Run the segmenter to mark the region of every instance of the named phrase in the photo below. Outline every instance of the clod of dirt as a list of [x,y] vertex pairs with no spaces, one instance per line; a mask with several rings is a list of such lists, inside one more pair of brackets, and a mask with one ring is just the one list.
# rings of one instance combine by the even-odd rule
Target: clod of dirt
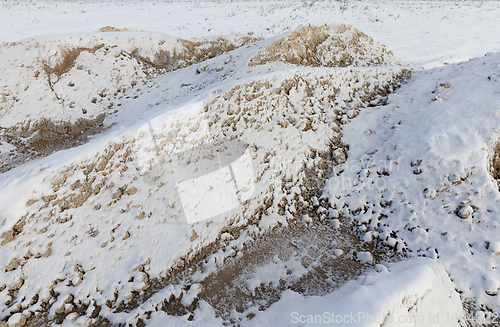
[[112,198],[115,199],[120,199],[123,194],[124,194],[125,190],[127,187],[128,186],[125,186],[118,188],[114,194],[113,192]]
[[490,158],[489,165],[489,170],[492,176],[495,180],[497,184],[500,191],[500,183],[499,185],[500,179],[500,142],[497,142],[493,148],[493,153]]
[[19,259],[17,258],[13,258],[6,267],[6,269],[5,269],[7,272],[10,271],[17,269],[21,263]]
[[[452,87],[451,86],[448,82],[447,82],[443,82],[445,83],[440,83],[435,89],[432,93],[438,93],[446,90]],[[436,96],[436,98],[441,98],[438,96]]]
[[11,230],[7,231],[2,234],[2,239],[1,245],[7,244],[8,243],[12,241],[17,235],[21,233],[25,224],[25,221],[23,217],[22,219],[17,222],[13,227]]
[[440,87],[444,89],[449,89],[451,87],[449,83],[447,82],[443,83],[442,84],[441,82]]
[[25,326],[27,319],[27,318],[24,314],[20,313],[16,313],[10,317],[7,324],[6,325],[10,327],[20,327]]

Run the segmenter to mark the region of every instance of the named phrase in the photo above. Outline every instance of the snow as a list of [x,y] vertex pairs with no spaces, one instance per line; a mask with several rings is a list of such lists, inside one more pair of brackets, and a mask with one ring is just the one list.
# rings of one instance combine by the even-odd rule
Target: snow
[[151,327],[176,326],[182,327],[185,326],[192,326],[194,325],[202,327],[218,326],[222,325],[223,321],[219,318],[216,318],[213,309],[210,305],[201,300],[199,309],[195,310],[195,319],[191,321],[189,319],[189,314],[184,316],[180,316],[180,317],[168,315],[162,311],[155,312],[151,315],[151,319],[148,321],[146,326]]
[[369,252],[358,252],[357,254],[357,258],[360,262],[365,263],[367,263],[373,261],[373,258],[371,253]]
[[12,145],[8,143],[0,143],[0,153],[3,152],[7,152],[11,150],[15,149],[15,146]]
[[296,279],[306,274],[307,270],[303,267],[298,258],[294,256],[285,261],[282,260],[276,255],[271,262],[257,267],[253,273],[253,276],[245,281],[248,291],[254,295],[257,289],[263,285],[271,285],[271,287],[278,287],[281,281],[288,282],[286,281]]
[[378,265],[379,271],[370,273],[346,284],[340,289],[322,297],[313,296],[307,297],[290,290],[284,292],[280,300],[264,311],[259,313],[251,320],[241,326],[328,326],[332,324],[339,324],[353,326],[458,326],[464,320],[461,301],[453,285],[445,271],[436,261],[421,258],[393,264],[387,267]]
[[[500,68],[500,54],[496,53],[429,71],[414,72],[411,81],[389,97],[387,106],[364,110],[344,128],[344,139],[350,146],[345,167],[360,167],[356,169],[345,169],[335,180],[341,178],[344,183],[332,182],[333,187],[327,188],[334,206],[354,211],[365,204],[356,200],[362,197],[370,210],[351,216],[354,220],[365,226],[365,231],[390,245],[401,244],[414,255],[422,255],[438,258],[463,296],[488,305],[495,311],[499,310],[498,302],[489,295],[498,292],[497,261],[486,247],[489,243],[498,241],[498,187],[489,172],[489,157],[494,143],[498,141],[498,116],[500,96],[498,92],[498,82],[490,78]],[[444,100],[439,102],[431,100],[437,93]],[[370,176],[360,174],[361,169],[371,170]],[[448,82],[451,87],[445,89],[439,86]],[[395,238],[389,235],[395,231]],[[382,206],[385,201],[391,204]],[[380,173],[385,169],[387,175]],[[355,189],[356,197],[351,195]]]
[[[83,317],[71,313],[61,325],[87,325],[96,321],[89,316],[96,305],[102,307],[100,314],[114,324],[146,322],[148,326],[216,326],[224,323],[209,303],[198,299],[202,285],[168,285],[127,314],[106,306],[107,301],[126,303],[138,294],[143,296],[154,279],[166,276],[172,269],[182,269],[192,254],[216,242],[232,239],[225,227],[242,228],[242,235],[227,248],[208,255],[204,273],[192,276],[199,281],[222,266],[227,258],[243,256],[243,243],[280,224],[285,226],[304,202],[301,186],[306,179],[303,169],[319,166],[321,158],[312,154],[329,150],[328,142],[338,138],[349,147],[336,149],[332,154],[336,164],[326,183],[323,196],[332,204],[324,213],[334,230],[353,226],[363,242],[388,246],[411,260],[380,266],[330,294],[310,298],[289,290],[281,294],[281,299],[265,311],[249,310],[256,316],[243,325],[282,325],[292,321],[291,309],[303,315],[361,312],[374,317],[425,317],[422,326],[455,326],[463,318],[461,299],[500,313],[498,263],[500,256],[498,183],[490,175],[490,160],[499,138],[500,113],[500,4],[496,1],[379,1],[204,2],[2,2],[0,13],[0,110],[0,154],[5,162],[26,143],[10,144],[5,130],[14,127],[22,132],[38,119],[63,120],[76,123],[82,118],[94,119],[105,113],[102,133],[84,139],[89,142],[28,161],[0,174],[0,232],[1,238],[0,319],[20,326],[43,302],[50,303],[49,318],[69,310],[79,302],[90,306]],[[357,32],[336,33],[343,28],[325,27],[331,35],[320,44],[319,67],[297,66],[279,56],[248,66],[269,46],[284,39],[301,24],[350,24],[378,42],[362,37],[363,54],[379,58],[372,62],[361,56],[347,67],[335,67],[339,48],[347,55],[359,55],[355,48],[338,46],[337,39],[349,42]],[[229,35],[225,40],[241,46],[245,35],[267,38],[201,62],[196,56],[178,61],[169,72],[151,69],[140,59],[166,51],[187,51],[181,38],[217,40],[216,35]],[[296,256],[283,261],[278,257],[255,268],[245,284],[250,295],[263,285],[276,287],[283,281],[297,280],[308,273]],[[45,76],[42,70],[62,64],[66,50],[85,46],[67,72]],[[192,314],[173,316],[161,311],[162,302],[172,296],[186,306],[197,304]],[[364,99],[395,84],[408,68],[414,68],[410,80],[386,99],[379,95],[368,104]],[[356,260],[369,266],[375,259],[371,252],[356,252]],[[104,33],[98,29],[109,25],[127,30]],[[331,253],[339,258],[345,252],[332,244]],[[313,222],[313,215],[302,214],[303,222]],[[319,207],[319,196],[310,202]],[[261,220],[249,225],[256,214]],[[30,140],[20,134],[21,143]]]

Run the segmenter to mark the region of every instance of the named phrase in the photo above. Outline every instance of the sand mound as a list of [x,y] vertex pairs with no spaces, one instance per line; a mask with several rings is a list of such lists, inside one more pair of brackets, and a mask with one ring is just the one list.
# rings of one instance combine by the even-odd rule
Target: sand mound
[[278,39],[265,49],[252,58],[249,65],[260,65],[269,62],[280,62],[298,65],[319,67],[317,66],[334,67],[361,66],[406,65],[406,63],[396,56],[385,46],[375,41],[370,37],[350,25],[342,25],[329,26],[325,25],[317,27],[305,26],[293,32],[288,36]]
[[[143,309],[137,304],[159,290],[165,292],[153,298],[168,306],[190,293],[188,289],[166,286],[177,273],[191,271],[194,264],[221,265],[228,258],[241,258],[244,243],[281,225],[285,229],[289,221],[300,220],[304,225],[314,222],[318,228],[332,218],[340,218],[322,196],[324,181],[330,176],[332,167],[346,161],[346,146],[340,142],[341,126],[356,116],[361,108],[377,104],[407,76],[409,69],[401,66],[342,69],[321,68],[299,73],[280,68],[265,78],[260,77],[258,69],[247,69],[247,60],[258,50],[251,47],[210,61],[188,71],[171,72],[251,41],[247,38],[215,38],[203,41],[189,41],[171,37],[164,39],[152,35],[112,30],[102,35],[9,46],[0,51],[18,51],[25,65],[14,65],[23,84],[7,83],[3,97],[8,104],[0,114],[4,140],[20,149],[30,149],[30,155],[40,154],[42,148],[57,152],[54,142],[66,146],[83,143],[86,135],[104,127],[103,119],[129,97],[147,96],[148,88],[160,88],[154,96],[163,97],[164,91],[185,74],[187,81],[198,86],[224,81],[223,71],[242,70],[225,92],[217,92],[194,103],[189,92],[178,109],[169,108],[154,118],[105,135],[81,147],[58,153],[40,163],[27,163],[17,179],[4,179],[1,186],[9,190],[0,203],[4,220],[0,233],[3,256],[0,261],[8,269],[0,278],[0,320],[15,320],[22,311],[60,323],[79,314],[96,325],[106,322],[121,323],[127,308]],[[140,317],[132,313],[126,323],[139,324]],[[181,84],[170,96],[179,96],[186,90]],[[207,301],[216,300],[217,294],[204,293]],[[36,99],[39,112],[34,112],[31,99]],[[41,98],[29,97],[24,92],[38,93]],[[202,69],[202,65],[214,65],[211,72]],[[338,220],[330,229],[342,229]],[[168,78],[151,78],[169,72]],[[189,306],[188,300],[181,300],[183,306]],[[238,245],[228,243],[238,238]],[[227,87],[229,79],[219,87]],[[139,90],[144,83],[146,92]]]
[[[0,151],[3,164],[0,168],[0,172],[6,171],[27,159],[49,154],[55,151],[72,147],[84,143],[87,136],[101,132],[104,127],[103,122],[106,116],[118,113],[123,103],[136,98],[141,94],[141,87],[145,87],[154,77],[207,60],[257,40],[248,36],[216,37],[196,41],[186,40],[166,35],[153,35],[149,33],[126,31],[107,26],[99,31],[104,32],[121,32],[95,34],[84,37],[70,37],[42,41],[32,40],[26,42],[5,44],[0,49],[0,144],[6,145],[11,151]],[[40,131],[45,135],[52,135],[54,139],[40,142],[46,136],[40,136]]]
[[[218,241],[223,233],[237,237],[242,229],[255,230],[258,226],[264,230],[275,224],[263,218],[269,215],[280,215],[284,220],[310,215],[314,219],[326,219],[327,210],[325,201],[317,202],[321,194],[322,181],[329,176],[330,166],[345,161],[345,151],[339,143],[340,125],[356,115],[358,109],[367,105],[370,99],[397,85],[408,71],[394,68],[382,71],[371,69],[360,72],[316,72],[238,85],[203,107],[202,113],[189,119],[169,115],[155,126],[154,144],[146,142],[156,161],[156,169],[141,174],[140,157],[145,153],[138,147],[144,137],[141,132],[97,149],[72,163],[46,173],[40,183],[41,193],[30,194],[22,217],[13,212],[4,214],[17,223],[2,234],[3,248],[10,254],[3,259],[12,273],[5,275],[0,284],[5,284],[11,295],[6,299],[11,303],[23,297],[34,301],[22,304],[23,309],[46,312],[47,303],[51,303],[49,312],[53,315],[87,309],[91,303],[102,307],[103,318],[112,314],[104,303],[113,303],[114,308],[152,286],[152,279],[168,278],[171,271],[182,269],[201,253],[200,249]],[[203,159],[197,157],[185,158],[174,149],[185,147],[187,143],[197,144],[211,141],[201,134],[198,141],[196,132],[203,121],[208,122],[212,141],[219,145],[221,153],[227,152],[227,140],[237,140],[249,144],[248,151],[253,167],[255,188],[238,209],[223,214],[221,219],[189,225],[183,221],[186,211],[175,183],[179,178],[172,169],[171,161],[179,162],[188,168]],[[158,256],[123,257],[123,248],[133,249],[139,253],[163,253]],[[348,88],[357,77],[372,82]],[[87,298],[97,288],[102,291],[95,301]],[[100,284],[111,274],[116,282],[112,285]],[[69,293],[72,309],[65,310]],[[93,248],[91,257],[84,254]],[[219,148],[213,147],[211,152],[218,152]],[[55,273],[50,275],[43,266]],[[18,287],[20,277],[22,273],[22,284]],[[215,158],[210,152],[205,157]],[[179,237],[190,241],[179,242]],[[54,291],[60,294],[56,300]]]

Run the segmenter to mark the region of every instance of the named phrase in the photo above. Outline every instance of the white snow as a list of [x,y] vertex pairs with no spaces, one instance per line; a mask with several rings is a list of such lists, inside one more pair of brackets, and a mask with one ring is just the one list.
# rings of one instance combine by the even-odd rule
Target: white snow
[[373,261],[373,257],[371,253],[369,252],[358,252],[357,254],[357,258],[360,262],[365,263],[371,262]]
[[276,255],[271,262],[257,267],[250,277],[245,282],[247,289],[250,293],[255,294],[255,290],[259,287],[265,285],[269,285],[272,287],[278,287],[281,280],[282,281],[286,282],[290,280],[294,280],[300,277],[306,273],[307,269],[300,263],[300,259],[294,256],[285,261],[282,260]]
[[0,153],[5,152],[3,153],[8,152],[11,150],[15,149],[15,146],[12,145],[8,143],[0,143]]
[[150,327],[179,326],[177,327],[192,326],[208,327],[217,326],[222,326],[223,323],[222,319],[216,317],[213,309],[210,305],[203,301],[200,301],[200,307],[195,310],[194,320],[190,321],[189,318],[189,314],[182,316],[175,316],[169,315],[162,311],[158,311],[151,314],[151,319],[146,321],[146,326]]

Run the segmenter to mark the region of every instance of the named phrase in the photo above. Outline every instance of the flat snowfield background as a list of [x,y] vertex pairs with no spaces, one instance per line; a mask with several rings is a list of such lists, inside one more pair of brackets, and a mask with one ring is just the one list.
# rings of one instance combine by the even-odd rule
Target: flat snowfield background
[[392,1],[382,0],[360,1],[209,1],[92,1],[7,1],[0,3],[0,42],[13,42],[36,36],[40,36],[94,32],[105,26],[164,33],[184,38],[202,38],[214,35],[227,35],[235,32],[257,36],[270,37],[294,29],[300,25],[342,24],[351,24],[376,40],[388,46],[394,53],[413,66],[429,68],[443,64],[465,60],[500,50],[500,3],[496,1]]

